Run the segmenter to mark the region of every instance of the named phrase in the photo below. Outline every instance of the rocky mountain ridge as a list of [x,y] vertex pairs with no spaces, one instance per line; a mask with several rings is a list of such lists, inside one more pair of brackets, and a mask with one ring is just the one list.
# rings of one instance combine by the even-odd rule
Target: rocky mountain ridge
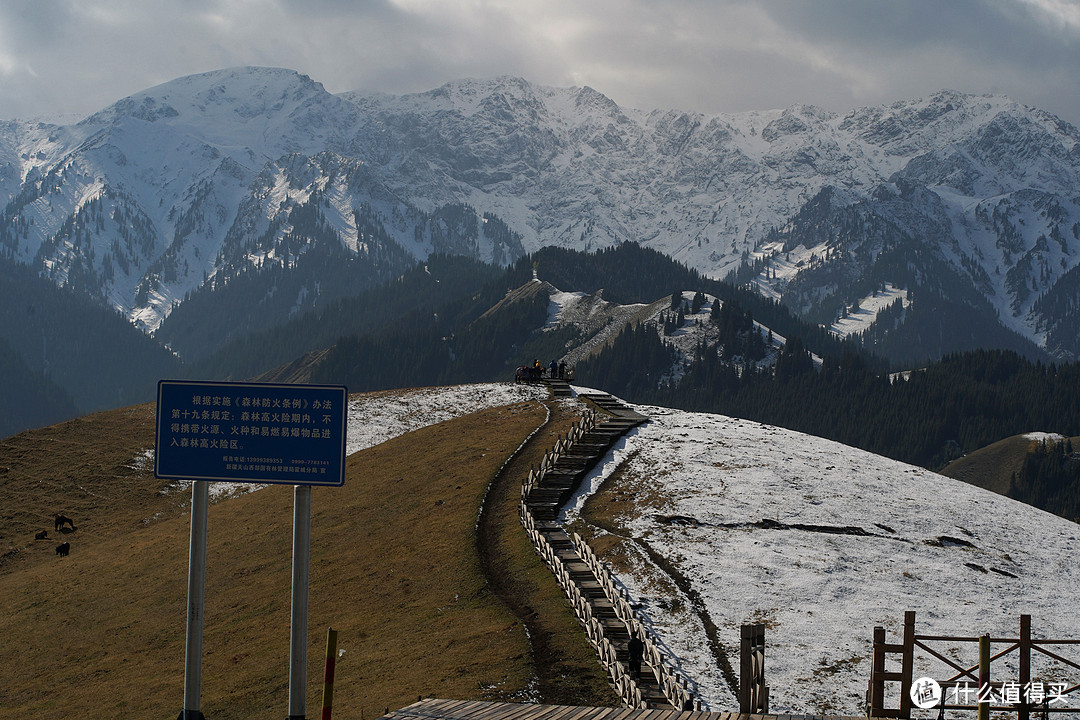
[[926,357],[951,349],[949,343],[926,340],[928,315],[960,312],[966,324],[991,328],[968,342],[983,343],[1014,334],[1062,359],[1080,356],[1077,332],[1080,234],[1080,130],[1049,114],[1003,98],[943,91],[928,98],[834,113],[810,106],[729,115],[624,109],[592,88],[550,88],[512,77],[456,81],[427,92],[407,95],[328,93],[320,84],[291,70],[236,68],[182,78],[131,96],[73,125],[0,123],[0,252],[120,311],[147,331],[156,330],[188,293],[268,264],[292,270],[315,248],[340,270],[340,278],[322,283],[314,271],[289,287],[283,306],[302,311],[332,292],[340,294],[387,279],[433,252],[455,252],[503,264],[546,245],[592,250],[630,240],[658,250],[710,276],[736,275],[826,326],[886,285],[905,291],[907,336],[882,327],[867,341],[917,345]]

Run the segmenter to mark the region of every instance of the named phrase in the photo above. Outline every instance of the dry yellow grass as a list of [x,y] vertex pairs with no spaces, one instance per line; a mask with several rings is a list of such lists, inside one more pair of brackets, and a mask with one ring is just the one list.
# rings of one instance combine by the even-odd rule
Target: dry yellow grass
[[966,455],[953,461],[939,471],[940,474],[1004,495],[1010,492],[1012,474],[1021,470],[1030,441],[1022,436],[1014,436],[997,442]]
[[[957,479],[1002,495],[1011,496],[1014,492],[1013,475],[1021,473],[1026,457],[1034,442],[1024,435],[1017,435],[999,441],[954,460],[938,472],[950,478]],[[1075,437],[1070,439],[1075,447],[1080,442],[1080,438]]]
[[[0,567],[0,679],[0,717],[42,717],[55,714],[109,714],[127,717],[173,717],[182,705],[189,510],[177,506],[189,495],[164,494],[148,468],[128,468],[136,454],[152,444],[152,405],[106,413],[12,438],[0,444],[0,537],[4,548],[17,548]],[[348,458],[346,487],[313,489],[308,714],[317,714],[326,628],[332,626],[340,632],[334,708],[336,717],[372,717],[426,695],[473,699],[515,699],[525,692],[533,676],[528,639],[518,621],[487,589],[476,555],[475,524],[484,490],[504,460],[545,417],[543,406],[534,402],[486,411],[415,432]],[[276,486],[210,507],[202,710],[212,719],[287,714],[292,487]],[[71,556],[56,558],[52,543],[33,542],[33,531],[48,527],[56,510],[75,517]]]
[[580,415],[580,408],[564,403],[549,401],[550,421],[522,450],[508,466],[502,478],[492,486],[479,527],[486,573],[491,587],[527,626],[532,645],[533,661],[537,676],[536,693],[544,702],[563,705],[613,706],[619,703],[595,651],[584,636],[563,592],[554,581],[552,574],[536,553],[518,518],[521,479],[527,476],[530,466],[540,464],[544,452],[552,447]]

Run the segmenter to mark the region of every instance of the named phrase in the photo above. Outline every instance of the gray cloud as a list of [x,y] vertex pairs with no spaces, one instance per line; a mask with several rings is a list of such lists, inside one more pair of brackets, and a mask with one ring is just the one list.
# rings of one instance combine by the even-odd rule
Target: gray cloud
[[62,112],[90,113],[126,95],[182,75],[237,65],[273,65],[293,68],[323,83],[332,93],[355,89],[406,92],[425,90],[459,77],[513,74],[547,85],[589,85],[627,106],[725,112],[785,107],[799,101],[837,110],[919,96],[945,88],[977,93],[1000,92],[1080,123],[1080,9],[1066,0],[911,0],[896,2],[861,0],[597,0],[587,3],[559,0],[189,0],[164,4],[139,0],[0,0],[0,118]]

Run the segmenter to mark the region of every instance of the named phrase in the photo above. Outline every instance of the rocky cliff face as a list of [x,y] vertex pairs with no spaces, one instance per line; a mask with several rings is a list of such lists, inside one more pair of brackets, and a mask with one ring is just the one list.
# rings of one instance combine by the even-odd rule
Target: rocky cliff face
[[[0,123],[0,246],[2,253],[117,308],[150,331],[193,289],[269,263],[288,269],[314,247],[331,246],[365,269],[372,283],[395,272],[410,259],[445,250],[503,263],[546,244],[590,250],[632,239],[710,275],[737,275],[823,323],[834,322],[886,284],[908,294],[890,332],[910,322],[906,344],[929,332],[919,324],[928,312],[948,309],[988,328],[980,337],[1017,335],[1061,357],[1079,356],[1075,269],[1080,250],[1080,131],[1048,114],[1002,98],[943,92],[928,98],[836,114],[808,106],[728,116],[624,109],[591,88],[544,88],[516,78],[455,82],[425,93],[400,96],[327,93],[317,82],[286,69],[242,68],[183,78],[132,96],[72,126]],[[297,307],[324,292],[312,276]],[[866,336],[878,343],[888,332],[880,327]]]

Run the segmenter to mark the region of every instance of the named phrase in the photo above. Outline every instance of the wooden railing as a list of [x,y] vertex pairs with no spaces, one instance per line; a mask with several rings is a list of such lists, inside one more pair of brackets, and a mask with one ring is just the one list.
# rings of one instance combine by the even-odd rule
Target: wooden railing
[[[919,634],[915,633],[915,611],[906,612],[901,643],[886,643],[884,627],[875,627],[871,674],[867,694],[867,715],[876,718],[910,718],[918,696],[936,711],[953,710],[979,711],[980,717],[991,712],[1016,712],[1018,720],[1029,720],[1032,714],[1045,718],[1051,713],[1080,714],[1080,703],[1069,695],[1080,689],[1080,684],[1061,682],[1061,678],[1032,678],[1031,655],[1037,653],[1069,668],[1080,671],[1080,663],[1063,656],[1048,646],[1080,645],[1080,640],[1032,639],[1030,615],[1020,615],[1020,637],[954,636]],[[922,650],[944,667],[945,676],[913,679],[915,652]],[[1007,657],[1017,659],[1018,678],[999,681],[993,680],[992,664]],[[977,663],[965,665],[945,654],[956,651],[958,645],[979,648],[970,655],[979,659]],[[899,683],[900,696],[897,705],[886,707],[886,683]],[[899,656],[900,671],[887,670],[888,656]],[[991,653],[991,644],[1005,645],[1004,649]],[[951,648],[934,647],[930,643],[949,643]],[[936,691],[937,702],[929,704]],[[913,693],[913,682],[920,684]]]
[[531,468],[527,479],[522,486],[522,494],[523,500],[531,490],[535,488],[545,473],[553,469],[558,460],[566,455],[573,446],[577,442],[589,432],[597,427],[601,421],[600,415],[596,410],[588,409],[573,425],[565,438],[560,436],[553,448],[546,451],[539,465]]
[[[617,650],[606,635],[603,623],[596,617],[590,600],[581,591],[559,554],[539,528],[527,504],[529,495],[542,481],[544,474],[552,470],[561,457],[565,457],[586,434],[601,424],[601,414],[590,409],[573,426],[565,438],[560,437],[553,448],[546,452],[539,466],[531,469],[522,486],[519,514],[523,525],[537,552],[552,572],[569,599],[575,615],[595,649],[617,692],[626,705],[633,708],[646,708],[647,702],[637,680],[632,676],[619,658]],[[643,665],[648,665],[657,684],[667,701],[675,708],[701,710],[701,701],[694,695],[686,678],[670,665],[661,649],[660,643],[638,613],[631,605],[629,593],[616,582],[607,566],[601,562],[587,543],[575,533],[570,537],[575,552],[596,578],[616,616],[628,629],[644,641]]]
[[765,659],[765,624],[742,624],[740,632],[740,675],[739,696],[740,712],[750,714],[768,714],[769,691],[765,681],[764,663]]

